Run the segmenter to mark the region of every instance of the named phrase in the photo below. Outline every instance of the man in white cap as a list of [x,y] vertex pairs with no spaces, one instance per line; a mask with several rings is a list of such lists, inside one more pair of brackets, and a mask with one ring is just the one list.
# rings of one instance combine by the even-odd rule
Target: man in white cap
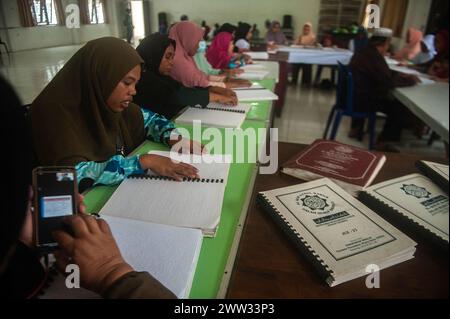
[[372,36],[375,37],[379,37],[389,39],[391,39],[393,35],[393,31],[391,29],[387,28],[375,28]]
[[[391,71],[388,66],[384,57],[388,53],[393,33],[391,29],[383,28],[377,28],[373,33],[368,45],[354,55],[350,63],[350,68],[353,74],[354,84],[354,110],[360,112],[383,112],[388,116],[383,131],[378,139],[377,148],[381,150],[385,150],[386,142],[398,141],[401,135],[402,123],[406,110],[400,103],[396,102],[390,94],[391,90],[397,87],[413,86],[421,81],[416,76],[406,75]],[[352,122],[352,129],[349,135],[351,137],[357,137],[362,139],[364,123],[364,119],[354,119]]]

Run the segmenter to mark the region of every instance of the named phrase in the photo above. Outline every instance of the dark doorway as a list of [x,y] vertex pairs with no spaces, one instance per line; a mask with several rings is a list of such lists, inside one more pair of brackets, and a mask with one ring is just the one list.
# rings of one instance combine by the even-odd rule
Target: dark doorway
[[427,25],[426,34],[435,33],[440,30],[449,28],[448,21],[449,13],[448,15],[449,5],[449,0],[433,0],[431,7]]

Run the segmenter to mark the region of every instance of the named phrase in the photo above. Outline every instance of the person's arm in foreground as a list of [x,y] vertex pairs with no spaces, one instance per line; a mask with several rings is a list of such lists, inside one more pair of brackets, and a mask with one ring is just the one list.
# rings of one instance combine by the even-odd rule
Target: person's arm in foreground
[[106,221],[86,215],[80,214],[67,219],[67,224],[71,227],[73,234],[60,231],[54,232],[53,236],[58,243],[61,249],[55,253],[58,268],[63,271],[69,263],[79,265],[81,280],[81,285],[85,288],[100,294],[105,298],[132,299],[176,298],[176,296],[148,273],[144,272],[140,273],[135,271],[123,258]]

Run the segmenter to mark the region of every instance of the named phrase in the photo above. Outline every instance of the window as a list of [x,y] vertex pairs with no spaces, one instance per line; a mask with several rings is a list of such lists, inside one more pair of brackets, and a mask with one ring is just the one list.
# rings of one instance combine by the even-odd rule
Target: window
[[92,24],[101,24],[105,23],[104,12],[104,7],[103,0],[88,0],[89,20],[91,25]]
[[319,30],[319,35],[323,34],[325,31],[329,31],[334,29],[343,27],[347,27],[351,25],[356,22],[358,24],[360,19],[361,11],[366,8],[362,6],[366,2],[362,0],[322,0],[320,8],[319,24],[318,28]]
[[57,10],[56,5],[54,0],[33,0],[31,7],[31,12],[35,22],[36,22],[36,25],[57,25],[58,23],[57,14]]
[[395,37],[401,37],[403,32],[403,28],[409,4],[409,0],[386,0],[384,4],[381,23],[383,27],[386,27],[392,29]]
[[333,32],[333,44],[343,48],[348,48],[349,41],[354,37],[355,25],[359,25],[360,15],[361,17],[361,11],[365,9],[364,5],[366,1],[364,0],[321,0],[318,30],[318,36],[321,37],[327,33]]

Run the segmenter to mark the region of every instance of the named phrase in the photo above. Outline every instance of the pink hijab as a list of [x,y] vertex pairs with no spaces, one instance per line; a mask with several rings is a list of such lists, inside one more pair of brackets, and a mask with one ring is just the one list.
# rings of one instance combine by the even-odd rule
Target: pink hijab
[[316,36],[313,30],[313,26],[312,23],[309,22],[304,25],[304,27],[309,25],[311,32],[307,35],[306,36],[303,32],[299,39],[298,44],[311,46],[316,44]]
[[423,34],[421,31],[414,28],[409,28],[408,31],[410,39],[409,43],[401,50],[395,55],[395,58],[400,59],[404,59],[411,60],[417,55],[421,52],[421,42],[423,38]]
[[208,77],[206,74],[199,70],[193,58],[196,52],[196,46],[203,37],[204,33],[203,29],[198,26],[194,23],[189,21],[182,21],[174,25],[170,30],[169,37],[176,41],[176,51],[174,61],[174,65],[171,73],[171,77],[182,84],[187,87],[209,87],[209,82]]
[[212,66],[213,68],[218,69],[223,69],[228,68],[228,66],[232,57],[229,52],[229,46],[233,39],[233,34],[226,32],[220,32],[214,39],[211,45],[208,49],[205,55],[208,61]]

